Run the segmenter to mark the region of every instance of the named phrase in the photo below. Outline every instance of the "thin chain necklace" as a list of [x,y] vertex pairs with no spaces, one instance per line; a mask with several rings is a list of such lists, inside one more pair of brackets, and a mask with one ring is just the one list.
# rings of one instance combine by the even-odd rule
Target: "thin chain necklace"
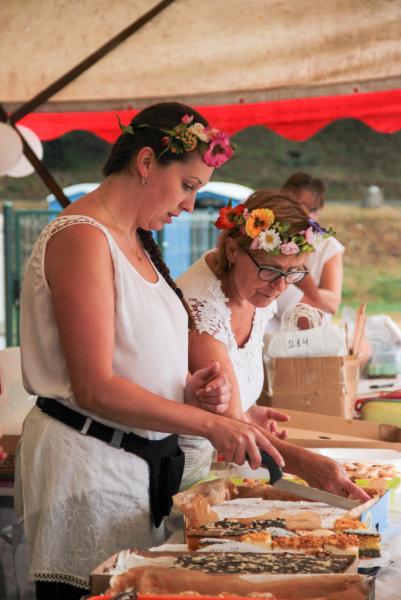
[[122,232],[125,237],[130,248],[135,255],[138,261],[142,263],[143,259],[141,255],[139,241],[137,247],[134,247],[131,239],[124,229],[116,219],[106,204],[102,197],[99,198],[104,208],[111,218],[115,224]]

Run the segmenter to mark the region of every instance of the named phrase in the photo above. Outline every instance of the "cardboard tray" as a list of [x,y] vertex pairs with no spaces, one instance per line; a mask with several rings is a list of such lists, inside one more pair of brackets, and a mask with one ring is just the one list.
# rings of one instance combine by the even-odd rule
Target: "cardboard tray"
[[298,445],[311,448],[316,447],[380,448],[393,450],[401,452],[401,428],[391,425],[332,416],[285,409],[284,412],[290,416],[290,421],[284,425],[288,432],[288,441]]
[[[200,597],[199,593],[193,594],[190,592],[183,594],[141,594],[139,593],[134,596],[137,600],[221,600],[221,595],[210,595],[202,594]],[[375,582],[374,578],[364,578],[367,585],[367,593],[364,600],[374,600],[375,596]],[[250,600],[250,596],[242,596],[235,594],[224,594],[224,600]],[[86,596],[85,600],[113,600],[113,596],[109,595],[97,595]],[[288,596],[284,596],[276,591],[272,598],[277,598],[277,600],[289,600]],[[303,595],[302,598],[310,598],[310,596]]]
[[[106,572],[114,566],[119,553],[117,553],[107,559],[93,570],[90,575],[90,590],[92,595],[103,593],[107,588],[112,575]],[[302,578],[306,577],[321,576],[321,575],[294,574],[294,575],[285,574],[273,575],[267,573],[258,575],[259,581],[267,584],[281,580],[286,579]],[[178,556],[182,554],[192,554],[196,555],[203,554],[198,552],[187,552],[183,553],[175,552],[139,552],[132,550],[144,557],[150,557],[157,558],[163,556]],[[357,575],[358,559],[352,556],[353,560],[348,568],[343,573],[335,574],[326,574],[331,577],[353,575]],[[261,579],[263,576],[263,582]]]

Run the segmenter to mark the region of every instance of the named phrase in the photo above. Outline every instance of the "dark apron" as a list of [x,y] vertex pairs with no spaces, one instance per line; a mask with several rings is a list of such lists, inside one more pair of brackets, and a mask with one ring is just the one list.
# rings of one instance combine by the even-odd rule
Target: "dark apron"
[[132,433],[126,433],[121,430],[110,427],[85,416],[54,399],[38,397],[36,404],[43,412],[78,431],[82,434],[94,437],[116,448],[121,448],[127,452],[133,453],[145,460],[149,467],[149,487],[151,512],[154,525],[159,528],[164,516],[169,515],[172,505],[172,496],[179,491],[184,469],[185,456],[178,444],[178,435],[170,435],[160,440],[150,440]]

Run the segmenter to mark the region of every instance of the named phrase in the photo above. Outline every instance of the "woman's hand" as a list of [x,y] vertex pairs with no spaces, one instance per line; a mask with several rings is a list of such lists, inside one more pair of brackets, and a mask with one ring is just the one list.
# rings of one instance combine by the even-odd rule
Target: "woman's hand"
[[246,414],[247,419],[252,423],[261,427],[280,439],[286,439],[287,435],[287,429],[279,430],[276,422],[286,422],[290,419],[286,414],[264,406],[253,405],[251,408],[249,408]]
[[224,414],[228,409],[231,397],[231,384],[227,374],[221,368],[219,363],[213,362],[210,366],[197,370],[188,378],[184,392],[185,403],[218,414]]
[[226,461],[235,463],[242,466],[247,459],[252,469],[258,469],[261,465],[261,460],[260,449],[265,450],[275,461],[279,466],[284,467],[284,461],[280,453],[269,440],[267,432],[265,435],[258,427],[247,422],[226,417],[218,416],[213,419],[209,430],[209,434],[206,436],[219,453],[223,455]]
[[349,497],[364,502],[370,499],[370,496],[350,480],[342,466],[330,458],[323,456],[313,452],[309,452],[304,456],[302,456],[302,460],[296,474],[304,479],[311,486],[316,488],[325,490],[334,494]]

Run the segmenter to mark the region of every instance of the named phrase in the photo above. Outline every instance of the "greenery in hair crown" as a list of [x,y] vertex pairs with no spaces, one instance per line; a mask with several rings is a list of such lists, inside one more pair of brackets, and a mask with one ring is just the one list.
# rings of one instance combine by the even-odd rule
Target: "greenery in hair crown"
[[165,147],[158,156],[159,158],[169,151],[174,154],[180,154],[193,151],[197,149],[202,156],[205,163],[211,167],[219,167],[232,157],[234,151],[234,147],[227,133],[211,127],[205,127],[202,123],[198,122],[193,123],[194,116],[185,114],[181,119],[181,122],[172,129],[168,130],[154,127],[146,124],[133,125],[123,125],[117,115],[120,128],[123,133],[134,135],[136,129],[145,128],[150,128],[157,129],[163,133],[162,143]]
[[325,229],[312,219],[308,218],[309,227],[305,230],[295,234],[290,234],[291,224],[275,220],[274,212],[267,208],[260,208],[249,211],[242,203],[234,207],[229,205],[220,209],[218,219],[213,223],[220,230],[231,229],[236,229],[242,234],[246,234],[253,240],[249,248],[254,250],[261,249],[273,255],[295,255],[302,252],[311,253],[315,251],[317,246],[322,239],[335,235],[333,228]]

